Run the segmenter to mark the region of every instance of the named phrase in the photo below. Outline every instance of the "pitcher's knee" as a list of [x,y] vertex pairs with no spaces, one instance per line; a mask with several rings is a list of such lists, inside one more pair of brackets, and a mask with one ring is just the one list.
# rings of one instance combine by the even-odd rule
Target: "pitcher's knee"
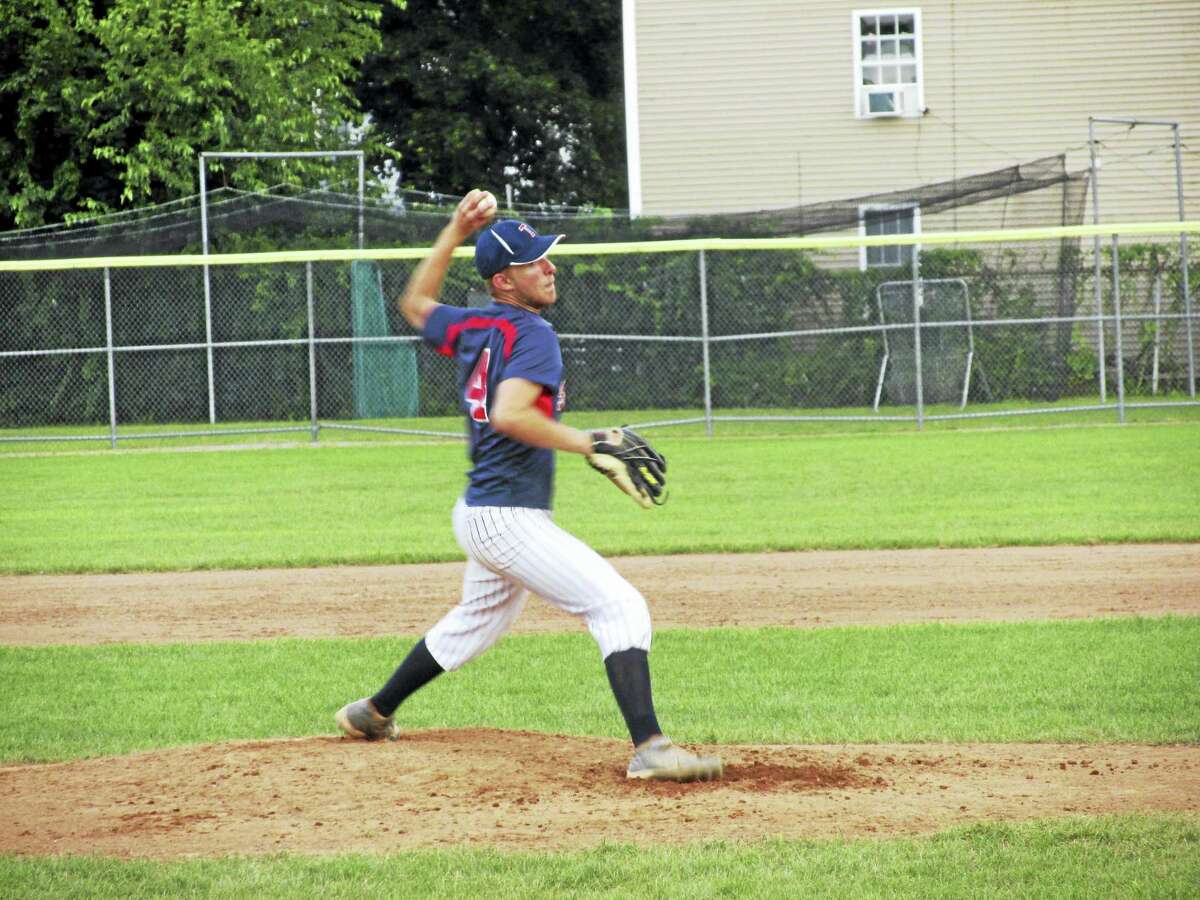
[[426,645],[434,659],[447,673],[461,668],[488,649],[492,642],[480,641],[474,636],[455,635],[440,631],[436,627],[426,634]]
[[436,624],[426,635],[426,645],[433,657],[444,670],[451,671],[461,668],[485,652],[504,636],[519,613],[523,603],[514,603],[507,607],[491,610],[488,615],[473,614],[460,608],[455,609]]
[[603,658],[613,653],[634,648],[648,651],[651,645],[652,627],[648,606],[641,594],[631,588],[608,598],[587,615],[588,626],[599,646]]

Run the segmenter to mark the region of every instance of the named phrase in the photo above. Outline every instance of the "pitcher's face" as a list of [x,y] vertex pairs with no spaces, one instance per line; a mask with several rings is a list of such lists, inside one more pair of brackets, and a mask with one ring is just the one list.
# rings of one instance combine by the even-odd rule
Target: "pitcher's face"
[[540,311],[554,304],[556,300],[556,283],[555,278],[556,268],[547,256],[532,263],[510,266],[495,277],[494,285],[497,289],[496,298],[514,301],[519,305],[534,311]]

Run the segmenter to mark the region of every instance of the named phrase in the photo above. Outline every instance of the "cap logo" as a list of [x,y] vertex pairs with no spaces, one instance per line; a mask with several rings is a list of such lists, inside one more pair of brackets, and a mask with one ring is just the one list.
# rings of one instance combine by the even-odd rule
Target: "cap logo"
[[518,227],[518,231],[526,233],[531,237],[537,237],[536,232],[528,225],[524,223],[520,223]]

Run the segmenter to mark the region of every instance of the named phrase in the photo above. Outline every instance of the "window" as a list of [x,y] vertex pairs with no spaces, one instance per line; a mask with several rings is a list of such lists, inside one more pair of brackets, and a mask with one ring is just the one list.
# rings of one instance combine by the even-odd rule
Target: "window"
[[852,14],[852,30],[855,48],[855,111],[858,118],[889,117],[920,117],[924,109],[921,34],[921,15],[919,9],[892,9],[888,10],[855,10]]
[[[916,204],[892,206],[866,206],[859,209],[859,233],[863,236],[909,234],[920,234],[920,210]],[[905,266],[911,263],[916,245],[891,245],[887,246],[860,247],[860,268]]]

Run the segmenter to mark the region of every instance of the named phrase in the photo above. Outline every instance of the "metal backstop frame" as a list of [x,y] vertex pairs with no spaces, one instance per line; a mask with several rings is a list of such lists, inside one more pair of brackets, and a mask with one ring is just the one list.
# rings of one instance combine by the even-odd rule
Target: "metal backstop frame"
[[[1179,221],[1186,222],[1183,188],[1182,158],[1180,124],[1177,120],[1155,120],[1116,116],[1088,116],[1088,138],[1093,214],[1093,225],[1100,225],[1099,173],[1100,163],[1096,150],[1095,124],[1122,124],[1132,128],[1142,126],[1171,128],[1173,140],[1176,196]],[[1187,233],[1183,231],[1179,233],[1183,302],[1187,336],[1188,368],[1188,392],[1191,400],[1196,400],[1196,369],[1189,276]],[[1111,277],[1114,312],[1118,323],[1121,319],[1118,246],[1119,236],[1115,230],[1111,236]],[[1093,241],[1094,291],[1097,315],[1103,318],[1102,289],[1100,263],[1100,233],[1095,233]],[[1103,327],[1098,332],[1099,351],[1102,362],[1100,370],[1100,396],[1103,403],[1107,398],[1104,337]],[[1118,406],[1124,422],[1124,379],[1123,366],[1117,365]],[[1121,360],[1123,352],[1121,330],[1118,326],[1114,334],[1116,357]]]

